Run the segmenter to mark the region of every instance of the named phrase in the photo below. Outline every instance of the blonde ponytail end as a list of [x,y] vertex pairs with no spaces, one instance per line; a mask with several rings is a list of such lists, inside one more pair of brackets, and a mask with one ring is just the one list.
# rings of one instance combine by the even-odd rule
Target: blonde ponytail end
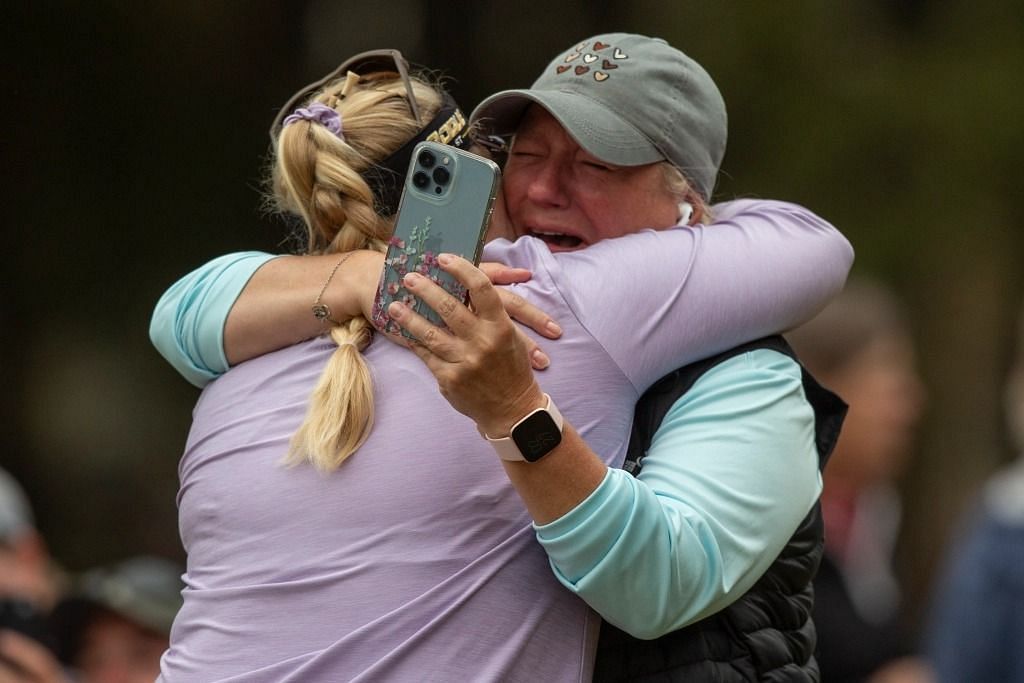
[[364,318],[358,317],[331,329],[330,336],[338,346],[332,354],[309,399],[309,407],[304,421],[292,438],[286,464],[293,465],[308,462],[320,471],[329,472],[336,469],[366,441],[372,428],[374,416],[374,406],[371,374],[362,353],[372,339],[373,329]]

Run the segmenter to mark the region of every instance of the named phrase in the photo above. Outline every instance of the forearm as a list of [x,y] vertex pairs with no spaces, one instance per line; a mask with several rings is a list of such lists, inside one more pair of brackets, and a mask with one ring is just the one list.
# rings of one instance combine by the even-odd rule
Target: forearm
[[[754,200],[736,200],[716,206],[715,224],[739,227],[756,251],[743,260],[720,261],[711,256],[694,265],[714,275],[729,272],[728,290],[733,295],[739,318],[758,318],[765,309],[776,318],[765,321],[770,328],[754,328],[755,338],[788,330],[812,318],[843,288],[854,259],[852,245],[834,226],[804,207],[784,201]],[[738,250],[725,258],[736,258]]]
[[295,344],[323,333],[326,325],[312,314],[312,305],[323,288],[321,301],[329,307],[332,319],[340,322],[368,312],[379,276],[383,255],[370,251],[356,251],[330,277],[343,255],[336,254],[309,256],[282,256],[266,263],[253,275],[231,308],[224,326],[224,354],[231,365]]
[[600,243],[547,262],[557,283],[587,283],[586,288],[559,285],[578,317],[633,380],[638,393],[671,370],[753,339],[778,333],[809,319],[841,290],[854,256],[848,242],[835,228],[802,207],[782,202],[744,200],[727,204],[715,224],[640,233]]
[[620,471],[610,471],[591,496],[551,524],[538,523],[538,538],[550,556],[557,578],[612,623],[639,637],[656,637],[718,611],[748,590],[775,558],[820,492],[813,432],[813,412],[803,397],[797,364],[772,352],[761,351],[724,363],[707,373],[673,408],[658,431],[638,480]]
[[536,524],[547,524],[561,517],[575,508],[595,491],[605,478],[608,468],[570,425],[566,424],[560,445],[537,463],[503,462],[507,475]]

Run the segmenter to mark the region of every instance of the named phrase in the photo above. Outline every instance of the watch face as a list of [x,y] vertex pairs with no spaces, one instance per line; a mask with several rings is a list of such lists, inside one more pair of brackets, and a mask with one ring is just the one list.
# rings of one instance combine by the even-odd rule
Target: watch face
[[538,410],[527,417],[514,428],[511,436],[525,460],[535,462],[559,445],[562,437],[561,431],[549,413],[544,410]]

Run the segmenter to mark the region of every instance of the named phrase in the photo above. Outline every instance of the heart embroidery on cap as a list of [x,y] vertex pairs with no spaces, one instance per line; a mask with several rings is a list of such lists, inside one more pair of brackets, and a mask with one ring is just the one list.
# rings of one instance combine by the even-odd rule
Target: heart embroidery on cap
[[[564,58],[564,64],[555,67],[557,74],[563,74],[571,68],[570,63],[582,57],[582,63],[574,67],[574,74],[581,77],[591,71],[590,67],[585,65],[593,64],[599,60],[599,55],[592,53],[583,53],[588,43],[584,42],[576,46],[575,51],[568,53]],[[609,72],[620,67],[613,60],[624,60],[630,58],[619,48],[615,48],[611,59],[607,58],[601,60],[601,70],[594,72],[593,77],[596,82],[605,82],[610,76]],[[614,46],[597,40],[593,45],[593,51],[604,50]]]

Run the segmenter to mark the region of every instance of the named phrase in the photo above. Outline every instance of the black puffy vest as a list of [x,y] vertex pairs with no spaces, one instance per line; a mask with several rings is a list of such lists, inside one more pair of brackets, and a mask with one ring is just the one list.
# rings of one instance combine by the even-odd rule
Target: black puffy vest
[[[823,522],[819,504],[815,504],[766,573],[743,595],[720,612],[654,640],[639,640],[607,623],[602,625],[593,681],[601,683],[614,681],[673,682],[819,681],[820,675],[813,655],[817,638],[811,615],[813,603],[812,581],[823,553]],[[730,358],[750,350],[768,348],[796,358],[783,337],[775,336],[752,342],[676,370],[651,387],[637,404],[625,469],[635,475],[658,427],[670,407],[709,369]],[[847,407],[837,396],[820,386],[806,370],[801,371],[805,394],[814,409],[819,468],[823,467],[836,442]]]

